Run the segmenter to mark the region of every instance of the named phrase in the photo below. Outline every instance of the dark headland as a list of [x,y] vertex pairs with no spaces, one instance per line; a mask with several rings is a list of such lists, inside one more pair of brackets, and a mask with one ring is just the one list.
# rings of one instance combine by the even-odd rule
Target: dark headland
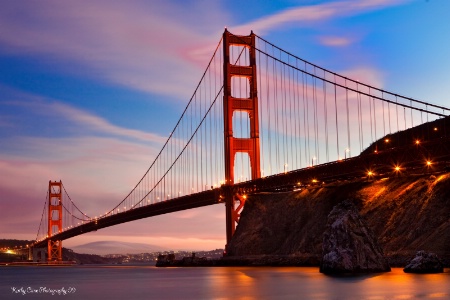
[[405,266],[419,249],[436,253],[448,268],[450,263],[450,172],[436,176],[425,175],[412,177],[383,178],[373,181],[357,180],[310,187],[297,192],[252,195],[246,203],[239,225],[228,249],[230,256],[253,259],[270,264],[319,265],[322,252],[322,241],[328,216],[334,206],[347,199],[353,199],[355,205],[377,238],[379,243],[392,266]]
[[228,246],[228,252],[225,258],[211,262],[195,258],[188,258],[160,266],[176,265],[181,266],[204,266],[208,265],[221,266],[243,265],[262,266],[319,266],[322,255],[322,244],[328,216],[334,207],[341,202],[351,200],[378,240],[391,267],[405,267],[420,249],[437,254],[446,268],[450,266],[450,171],[437,175],[423,175],[382,178],[369,181],[365,179],[337,182],[329,184],[312,186],[295,192],[254,194],[249,196],[232,240]]
[[[372,178],[355,178],[327,183],[311,185],[299,191],[282,193],[263,193],[249,196],[242,213],[240,222],[228,248],[228,254],[235,259],[249,259],[257,264],[280,265],[319,265],[322,255],[322,242],[328,216],[334,207],[347,199],[351,200],[373,233],[392,267],[405,267],[419,250],[435,253],[440,258],[445,267],[450,267],[450,164],[447,162],[439,166],[440,172],[432,174],[431,170],[404,170],[376,176]],[[386,136],[373,143],[361,154],[363,155],[410,143],[420,143],[447,138],[450,134],[450,117],[446,117]]]
[[[346,200],[351,201],[378,241],[391,267],[405,267],[418,251],[422,250],[437,254],[445,267],[450,267],[450,171],[448,162],[441,163],[440,172],[421,170],[394,172],[371,177],[349,178],[331,182],[312,184],[296,191],[262,193],[249,195],[243,210],[235,233],[227,248],[227,257],[208,263],[195,258],[186,258],[185,260],[161,265],[247,265],[278,266],[319,266],[321,262],[323,238],[329,214],[335,206]],[[371,145],[363,153],[370,153],[394,147],[393,143],[421,142],[447,137],[450,133],[450,118],[448,117],[384,137]],[[389,139],[390,143],[386,143],[384,139]]]

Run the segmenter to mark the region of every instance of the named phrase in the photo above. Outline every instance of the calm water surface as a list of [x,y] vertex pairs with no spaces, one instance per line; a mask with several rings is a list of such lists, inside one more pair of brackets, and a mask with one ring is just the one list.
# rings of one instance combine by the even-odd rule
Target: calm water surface
[[0,299],[174,299],[374,299],[450,299],[450,269],[446,269],[444,274],[431,274],[423,275],[403,273],[402,269],[395,268],[389,273],[351,277],[330,277],[319,273],[318,268],[276,267],[190,268],[158,268],[151,266],[86,266],[64,267],[26,267],[0,266]]

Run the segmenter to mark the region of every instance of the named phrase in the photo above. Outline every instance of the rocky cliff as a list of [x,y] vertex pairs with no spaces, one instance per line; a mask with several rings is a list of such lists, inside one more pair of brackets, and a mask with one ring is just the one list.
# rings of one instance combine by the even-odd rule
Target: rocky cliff
[[234,236],[228,247],[228,254],[232,256],[257,257],[305,257],[318,263],[322,250],[322,240],[329,214],[334,206],[347,199],[352,199],[360,214],[366,221],[369,227],[373,231],[385,253],[389,257],[391,266],[404,266],[419,249],[436,253],[448,267],[450,262],[450,172],[446,174],[381,178],[370,181],[364,180],[344,181],[321,185],[310,186],[299,191],[286,193],[264,193],[253,195],[247,200]]
[[319,272],[331,274],[386,272],[391,270],[381,248],[378,243],[377,239],[372,232],[365,221],[361,216],[351,200],[346,200],[335,206],[328,216],[327,225],[323,237],[323,254]]

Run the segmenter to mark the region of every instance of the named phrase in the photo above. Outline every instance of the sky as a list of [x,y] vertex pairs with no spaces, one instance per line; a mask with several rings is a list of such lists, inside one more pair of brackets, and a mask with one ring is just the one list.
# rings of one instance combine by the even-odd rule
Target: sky
[[[149,1],[111,1],[101,0],[79,1],[14,1],[0,0],[0,202],[0,238],[35,239],[50,180],[62,180],[71,198],[80,209],[92,215],[100,214],[112,208],[125,197],[146,171],[175,125],[204,71],[225,27],[234,34],[248,35],[252,29],[258,35],[291,53],[327,69],[352,77],[362,78],[366,83],[406,96],[444,106],[450,107],[450,25],[450,0],[348,0],[324,1],[306,0],[266,1],[177,1],[173,0]],[[63,245],[70,248],[93,242],[108,241],[149,244],[168,249],[205,250],[225,247],[225,209],[222,204],[140,220],[104,229],[64,241]]]

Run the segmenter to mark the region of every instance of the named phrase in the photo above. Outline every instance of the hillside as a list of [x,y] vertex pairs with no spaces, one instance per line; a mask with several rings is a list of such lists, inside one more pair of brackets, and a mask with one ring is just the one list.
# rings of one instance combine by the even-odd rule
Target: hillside
[[369,154],[378,151],[386,150],[392,148],[406,145],[410,143],[412,144],[418,142],[420,144],[424,142],[438,139],[450,136],[450,116],[438,119],[404,130],[389,134],[377,140],[361,153],[361,155]]
[[425,250],[434,252],[442,258],[448,267],[450,262],[450,172],[441,175],[403,176],[392,178],[379,178],[371,181],[363,180],[337,182],[325,185],[311,186],[300,191],[287,193],[263,193],[250,196],[246,203],[238,226],[228,249],[228,254],[232,256],[293,256],[306,257],[314,263],[318,263],[322,250],[322,238],[328,215],[335,205],[346,199],[351,199],[376,235],[385,253],[391,259],[391,265],[402,265],[418,250]]

